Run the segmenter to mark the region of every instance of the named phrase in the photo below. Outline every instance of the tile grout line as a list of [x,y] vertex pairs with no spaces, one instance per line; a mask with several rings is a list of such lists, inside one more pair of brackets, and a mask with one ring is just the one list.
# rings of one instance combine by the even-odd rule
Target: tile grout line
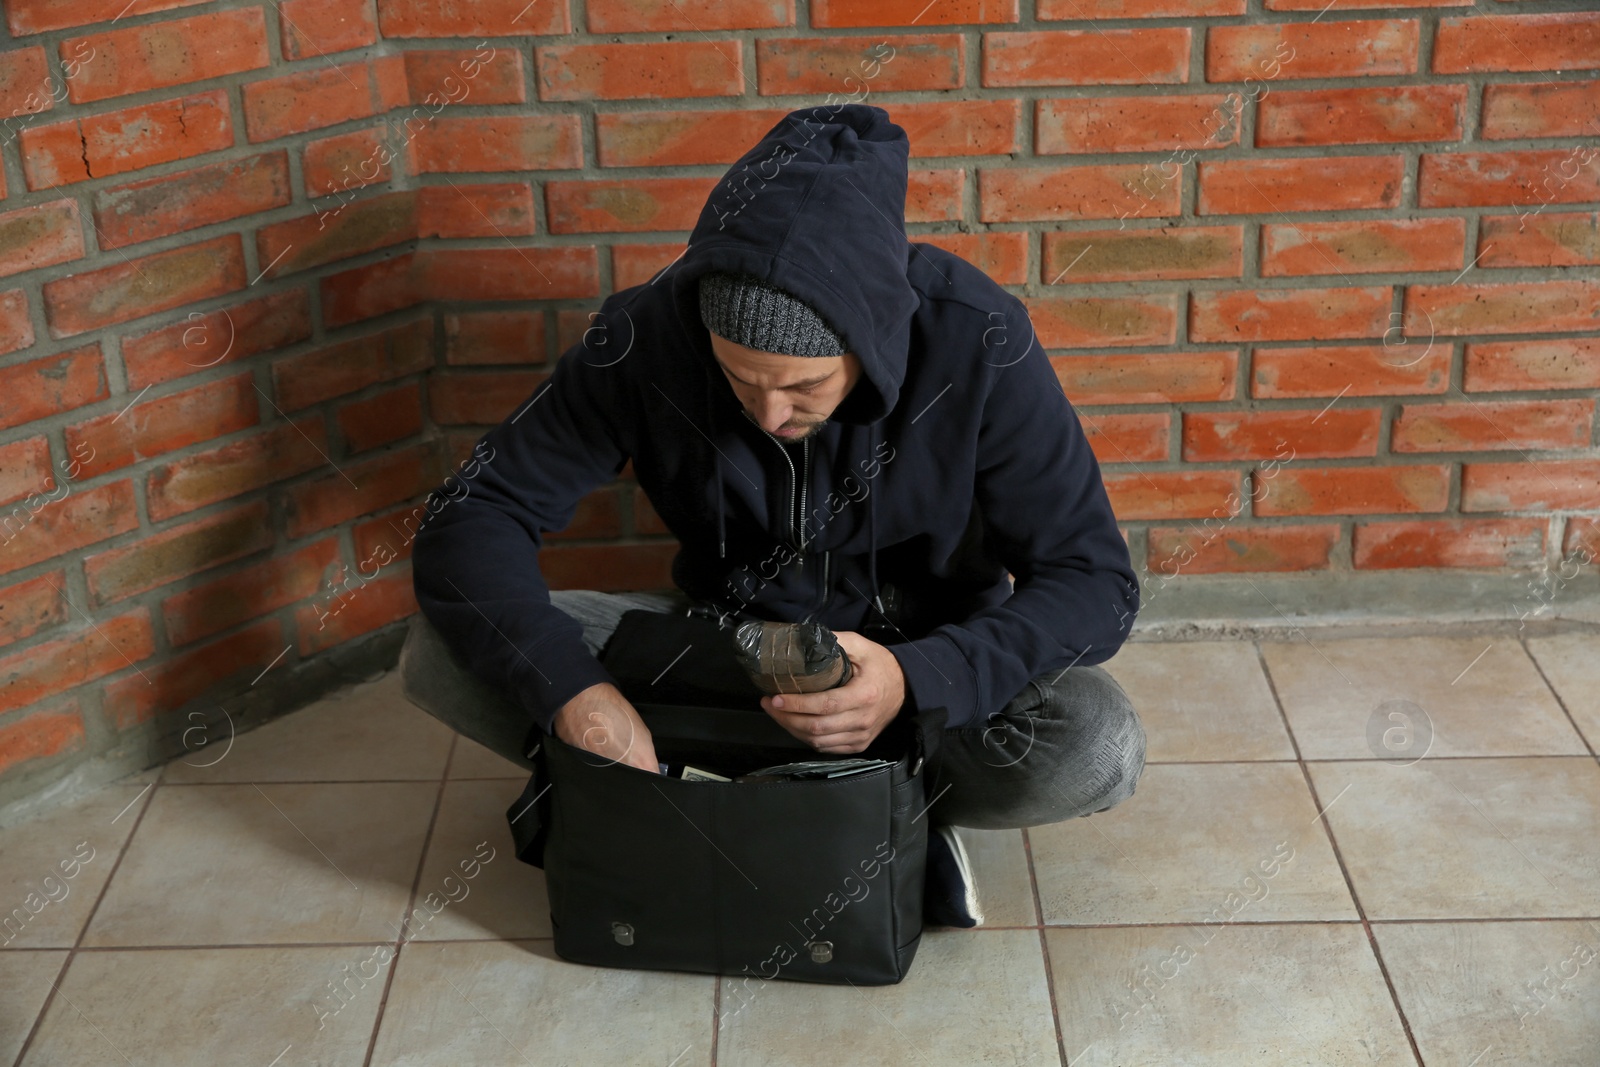
[[413,911],[441,808],[444,790],[450,780],[449,773],[461,734],[452,731],[449,748],[440,773],[435,801],[419,855],[418,863],[406,907],[402,913],[399,935],[395,942],[395,951],[389,963],[385,984],[378,1003],[373,1026],[362,1067],[370,1067],[375,1051],[388,999],[406,940],[406,925]]
[[[34,1023],[25,1038],[14,1061],[14,1067],[21,1064],[28,1053],[54,1000],[59,986],[63,981],[116,874],[131,845],[136,833],[160,788],[165,768],[147,788],[150,795],[140,809],[93,905],[85,918],[73,944],[69,949],[60,969],[36,1016]],[[130,807],[140,799],[136,796]]]
[[1577,723],[1566,702],[1562,697],[1558,688],[1550,681],[1538,659],[1527,646],[1525,635],[1519,635],[1517,640],[1527,658],[1531,661],[1541,680],[1546,686],[1567,718],[1570,724],[1591,755],[1600,761],[1600,757],[1582,729]]
[[1327,810],[1322,804],[1313,780],[1259,641],[1252,641],[1259,667],[1266,681],[1296,756],[1296,761],[1311,795],[1317,820],[1321,823],[1359,918],[1361,926],[1382,976],[1418,1067],[1426,1067],[1416,1039],[1382,955],[1368,918],[1332,829]]
[[1037,880],[1028,827],[1021,827],[1020,832],[1025,854],[1035,910],[1036,927],[1014,927],[1014,929],[1037,929],[1047,985],[1047,990],[1058,1049],[1058,1056],[1063,1067],[1070,1067],[1053,979],[1053,972]]

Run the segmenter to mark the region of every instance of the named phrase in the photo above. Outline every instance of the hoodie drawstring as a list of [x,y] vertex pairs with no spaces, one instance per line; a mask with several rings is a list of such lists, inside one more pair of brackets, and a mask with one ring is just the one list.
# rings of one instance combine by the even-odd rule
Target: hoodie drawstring
[[[875,501],[877,495],[872,486],[868,486],[869,540],[869,571],[874,603],[881,615],[883,608],[878,581],[876,563],[876,516]],[[877,430],[877,423],[868,423],[867,446],[867,454],[863,462],[863,470],[867,465],[875,449],[874,442]]]

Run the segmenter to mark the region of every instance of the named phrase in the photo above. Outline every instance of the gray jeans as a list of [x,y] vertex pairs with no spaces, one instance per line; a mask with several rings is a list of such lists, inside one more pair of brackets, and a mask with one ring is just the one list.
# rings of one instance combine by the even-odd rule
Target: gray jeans
[[[942,746],[943,769],[930,812],[930,823],[994,830],[1039,825],[1107,810],[1133,794],[1144,764],[1147,737],[1126,693],[1109,673],[1096,664],[1048,672],[1033,679],[1003,709],[979,725],[945,730]],[[531,770],[521,746],[531,726],[527,714],[491,685],[468,672],[421,612],[414,614],[400,660],[404,695],[458,732]],[[551,601],[581,624],[586,647],[597,655],[627,609],[682,611],[690,602],[680,590],[664,593],[608,593],[589,590],[552,590]]]

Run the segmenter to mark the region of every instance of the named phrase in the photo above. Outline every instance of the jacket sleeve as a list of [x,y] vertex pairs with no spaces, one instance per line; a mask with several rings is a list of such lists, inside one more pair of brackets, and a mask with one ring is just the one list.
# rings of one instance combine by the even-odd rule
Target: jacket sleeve
[[514,699],[547,735],[559,708],[580,691],[600,682],[616,682],[583,643],[580,623],[552,604],[536,557],[546,532],[565,529],[584,495],[617,476],[629,459],[619,427],[627,416],[621,365],[601,365],[580,343],[560,358],[549,380],[479,442],[475,472],[447,482],[428,498],[429,511],[413,544],[414,591],[421,610],[470,670]]
[[[985,525],[985,549],[1001,560],[1015,581],[1009,598],[956,624],[941,625],[922,638],[890,647],[905,674],[908,701],[914,711],[945,706],[948,726],[981,726],[1043,672],[1100,663],[1112,657],[1124,641],[1139,606],[1139,584],[1101,479],[1098,462],[1043,348],[1035,343],[1024,357],[997,370],[985,402],[979,434],[974,493]],[[1008,314],[1010,336],[1033,336],[1025,307],[1018,301]]]

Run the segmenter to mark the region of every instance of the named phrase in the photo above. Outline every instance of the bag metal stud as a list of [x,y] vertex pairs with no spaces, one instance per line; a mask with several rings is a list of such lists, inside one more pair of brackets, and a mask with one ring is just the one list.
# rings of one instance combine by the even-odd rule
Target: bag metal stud
[[634,931],[631,924],[620,922],[613,922],[611,927],[614,938],[617,943],[624,946],[631,946],[634,942]]
[[808,945],[812,962],[817,963],[825,963],[831,961],[833,946],[831,941],[811,941]]

